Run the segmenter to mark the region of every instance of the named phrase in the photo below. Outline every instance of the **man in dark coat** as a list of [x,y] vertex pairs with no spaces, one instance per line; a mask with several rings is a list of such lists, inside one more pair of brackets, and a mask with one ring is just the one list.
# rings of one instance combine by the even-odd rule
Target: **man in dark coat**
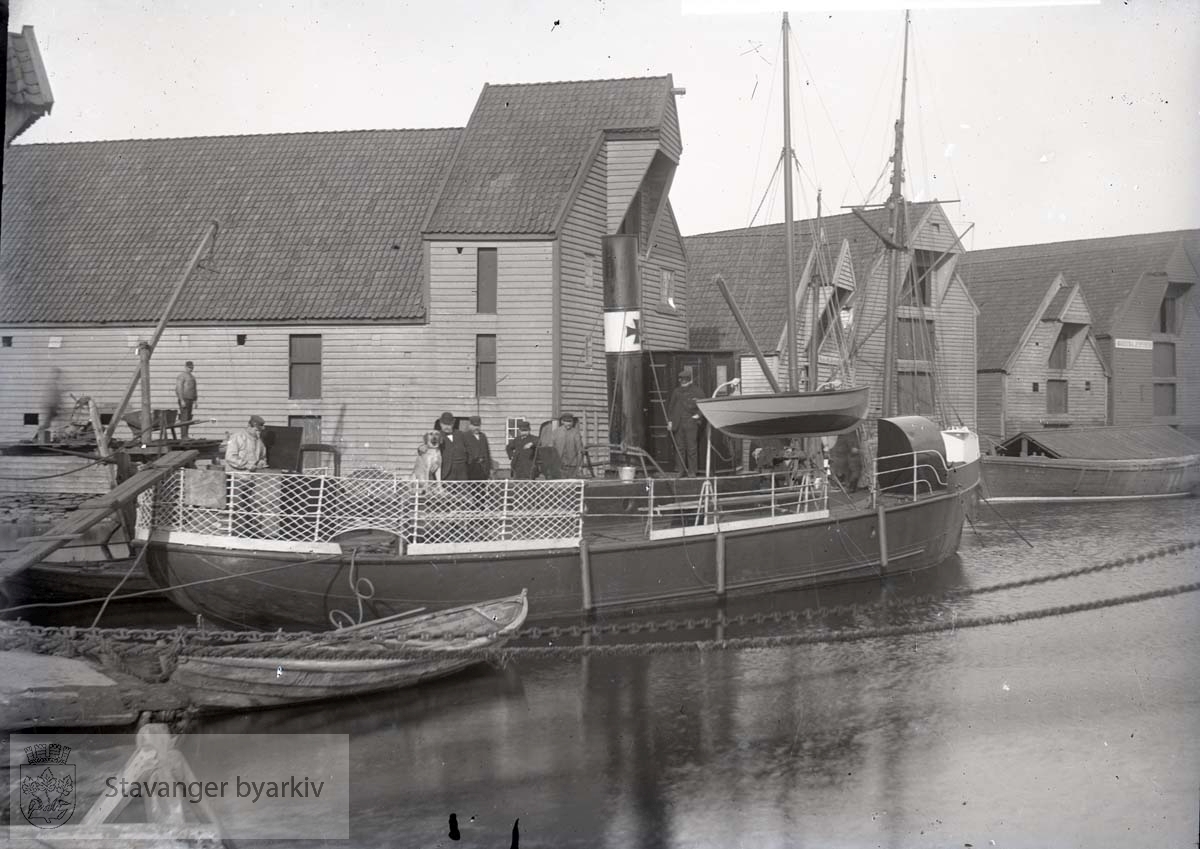
[[468,480],[468,453],[467,442],[465,434],[454,429],[455,418],[451,412],[444,412],[438,420],[439,428],[442,434],[442,481],[449,481]]
[[511,464],[511,477],[515,479],[533,479],[536,475],[536,458],[538,447],[538,440],[530,434],[530,423],[523,419],[517,421],[517,436],[507,443],[506,452]]
[[464,433],[468,455],[468,478],[474,480],[487,480],[491,478],[492,472],[492,458],[488,438],[481,428],[481,417],[473,414],[469,419]]
[[698,450],[698,433],[701,422],[701,416],[696,400],[705,397],[694,384],[691,369],[684,369],[678,376],[679,384],[670,397],[667,410],[668,426],[685,461],[685,468],[681,470],[681,474],[694,477],[697,472]]

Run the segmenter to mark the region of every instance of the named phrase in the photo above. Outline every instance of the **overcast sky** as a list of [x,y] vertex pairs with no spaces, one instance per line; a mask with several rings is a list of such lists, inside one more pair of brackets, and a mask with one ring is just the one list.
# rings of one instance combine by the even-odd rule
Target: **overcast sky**
[[[151,0],[13,0],[9,30],[33,24],[55,97],[54,111],[19,138],[18,143],[465,125],[484,82],[507,83],[670,74],[687,93],[678,100],[685,151],[670,195],[684,234],[746,226],[765,195],[769,202],[754,223],[782,219],[782,190],[767,191],[782,144],[779,13],[702,14],[697,9],[732,5],[724,0],[515,0],[415,2],[396,0]],[[945,1],[914,8],[906,140],[909,198],[958,199],[948,210],[957,225],[976,224],[965,245],[977,248],[1200,227],[1200,1],[1117,0],[1096,5],[957,8]],[[797,176],[797,218],[814,215],[819,184],[826,212],[867,199],[887,162],[899,100],[903,14],[892,0],[875,0],[873,9],[813,11],[814,3],[791,6],[794,146],[804,174]]]

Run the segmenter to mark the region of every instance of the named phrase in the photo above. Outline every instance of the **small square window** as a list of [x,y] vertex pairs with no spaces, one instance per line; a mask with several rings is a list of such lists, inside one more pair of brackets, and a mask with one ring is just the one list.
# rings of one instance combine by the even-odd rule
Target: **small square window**
[[1091,389],[1091,381],[1085,381],[1084,385],[1085,391],[1090,391]]
[[23,417],[23,424],[28,426],[29,425],[36,426],[39,422],[39,415],[36,413],[25,413]]
[[1032,389],[1033,393],[1038,393],[1039,391],[1039,383],[1035,381],[1032,385]]
[[4,347],[12,347],[13,340],[13,336],[4,336],[0,338],[0,343]]
[[237,334],[236,339],[236,345],[240,346],[244,346],[246,344],[247,336],[246,334]]

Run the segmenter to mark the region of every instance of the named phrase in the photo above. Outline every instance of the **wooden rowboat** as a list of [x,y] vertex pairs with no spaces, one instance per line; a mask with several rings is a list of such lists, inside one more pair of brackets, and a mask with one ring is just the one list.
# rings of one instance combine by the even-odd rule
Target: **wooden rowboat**
[[309,637],[221,647],[205,653],[183,653],[169,681],[185,690],[195,708],[211,710],[276,707],[405,687],[454,673],[481,661],[479,650],[499,647],[520,629],[529,613],[527,596],[524,590],[520,595],[418,615],[410,613],[380,619],[332,632],[332,640]]

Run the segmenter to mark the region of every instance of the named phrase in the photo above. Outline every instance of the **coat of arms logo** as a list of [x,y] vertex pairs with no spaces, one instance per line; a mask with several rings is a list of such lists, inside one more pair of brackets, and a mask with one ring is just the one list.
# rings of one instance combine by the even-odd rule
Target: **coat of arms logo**
[[45,829],[57,828],[69,821],[74,811],[76,798],[76,778],[75,765],[67,762],[72,748],[53,743],[40,743],[25,747],[26,763],[20,766],[21,789],[20,806],[21,813],[32,826]]

